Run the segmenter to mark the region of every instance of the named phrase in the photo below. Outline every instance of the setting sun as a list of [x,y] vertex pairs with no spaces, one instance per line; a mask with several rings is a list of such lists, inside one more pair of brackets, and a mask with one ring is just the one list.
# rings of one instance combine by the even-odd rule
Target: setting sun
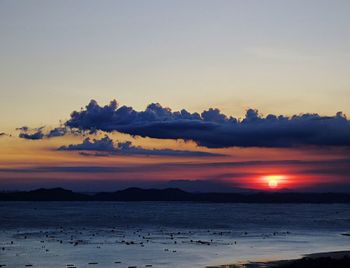
[[269,176],[265,176],[264,179],[267,183],[269,188],[272,188],[273,189],[278,187],[281,182],[285,177],[286,176],[278,175],[267,175]]

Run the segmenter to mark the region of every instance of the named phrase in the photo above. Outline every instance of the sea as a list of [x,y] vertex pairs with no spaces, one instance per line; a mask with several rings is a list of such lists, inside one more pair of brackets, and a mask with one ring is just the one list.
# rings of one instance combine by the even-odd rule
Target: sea
[[307,253],[350,250],[350,206],[346,204],[229,204],[178,202],[0,202],[0,267],[126,267],[171,267],[192,268],[246,262],[297,258]]

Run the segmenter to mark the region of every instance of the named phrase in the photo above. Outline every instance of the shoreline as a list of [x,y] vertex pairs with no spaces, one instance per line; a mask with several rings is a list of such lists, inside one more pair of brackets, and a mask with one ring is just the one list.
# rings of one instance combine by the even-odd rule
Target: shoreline
[[252,261],[232,264],[228,264],[209,266],[204,267],[206,268],[285,268],[304,268],[311,267],[328,268],[337,268],[350,267],[350,250],[346,251],[339,251],[323,252],[308,254],[303,255],[301,258],[281,260],[261,261]]

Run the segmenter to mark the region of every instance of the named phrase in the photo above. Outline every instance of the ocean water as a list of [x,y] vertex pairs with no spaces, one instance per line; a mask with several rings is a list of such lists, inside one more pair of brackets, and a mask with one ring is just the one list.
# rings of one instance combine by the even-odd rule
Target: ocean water
[[179,267],[183,268],[198,267],[247,261],[293,258],[298,257],[302,254],[326,251],[350,250],[350,237],[341,235],[350,231],[350,206],[345,204],[236,204],[141,202],[0,202],[0,266],[13,267],[67,267],[159,267]]

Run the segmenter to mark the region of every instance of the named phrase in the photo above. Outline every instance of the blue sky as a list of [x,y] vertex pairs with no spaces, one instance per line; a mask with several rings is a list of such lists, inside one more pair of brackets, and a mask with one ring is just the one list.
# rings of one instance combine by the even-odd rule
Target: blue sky
[[5,129],[27,123],[40,124],[49,122],[53,124],[66,117],[71,110],[84,105],[92,98],[105,102],[115,98],[142,110],[149,102],[158,102],[174,108],[186,107],[192,111],[199,111],[209,107],[217,107],[229,114],[241,116],[248,107],[257,108],[263,112],[286,113],[314,112],[333,114],[338,111],[349,112],[347,100],[350,96],[348,75],[349,69],[350,23],[348,13],[350,5],[347,1],[137,1],[77,1],[0,1],[0,61],[0,113],[12,115],[0,120]]

